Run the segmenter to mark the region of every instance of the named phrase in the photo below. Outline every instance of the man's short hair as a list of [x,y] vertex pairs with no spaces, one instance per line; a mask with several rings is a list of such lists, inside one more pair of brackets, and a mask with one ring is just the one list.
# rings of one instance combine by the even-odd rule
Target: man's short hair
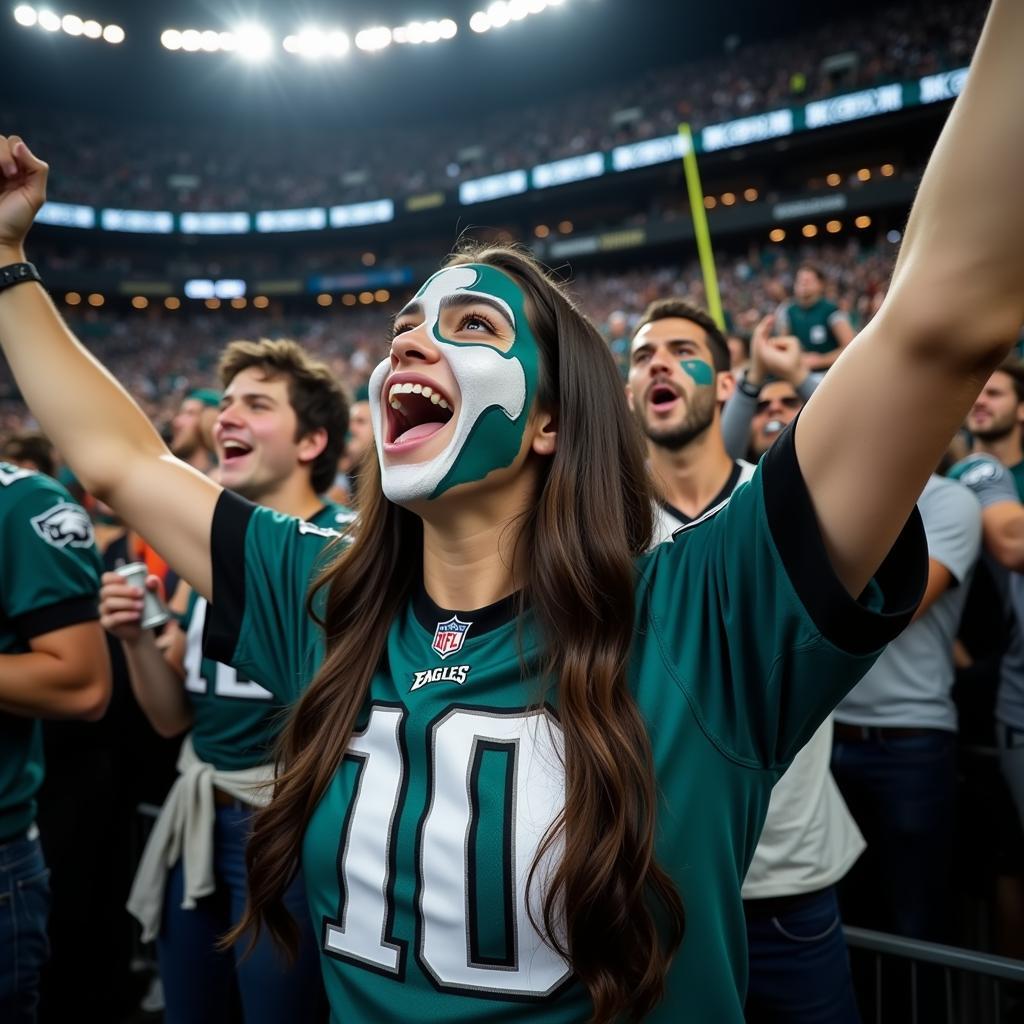
[[815,275],[823,286],[827,280],[824,270],[817,264],[809,261],[805,261],[800,263],[795,273],[802,271],[807,271]]
[[289,400],[298,420],[297,439],[321,428],[327,432],[327,442],[324,449],[311,465],[311,485],[318,495],[325,493],[334,481],[337,463],[344,448],[349,416],[348,402],[340,384],[325,364],[313,358],[295,341],[262,339],[258,341],[236,341],[229,344],[222,355],[217,369],[222,386],[225,390],[237,375],[247,369],[256,368],[269,380],[286,377]]
[[56,464],[56,455],[54,447],[45,435],[37,431],[23,431],[12,435],[0,446],[0,458],[9,459],[19,463],[30,462],[43,474],[53,478]]
[[1005,374],[1011,379],[1018,404],[1024,403],[1024,361],[1014,357],[1008,357],[997,367],[997,371]]
[[722,331],[706,311],[681,298],[663,298],[651,302],[643,314],[632,335],[633,340],[644,326],[662,319],[675,318],[689,320],[703,329],[707,337],[715,372],[725,372],[731,369],[731,357],[726,339]]

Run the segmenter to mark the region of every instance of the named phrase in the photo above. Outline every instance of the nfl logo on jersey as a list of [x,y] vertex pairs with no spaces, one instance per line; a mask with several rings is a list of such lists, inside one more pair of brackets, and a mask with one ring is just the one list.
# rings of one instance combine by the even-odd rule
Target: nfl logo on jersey
[[439,655],[442,660],[456,653],[462,648],[465,637],[472,623],[460,621],[456,615],[450,619],[437,624],[431,648]]

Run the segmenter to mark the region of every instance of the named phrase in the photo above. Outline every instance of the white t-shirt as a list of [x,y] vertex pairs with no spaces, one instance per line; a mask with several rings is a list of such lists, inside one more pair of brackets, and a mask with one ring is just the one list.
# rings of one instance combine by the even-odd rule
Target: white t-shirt
[[796,895],[815,891],[835,883],[844,876],[867,846],[840,793],[830,771],[832,744],[832,721],[830,716],[818,729],[773,789],[763,829],[741,891],[743,899],[752,899]]

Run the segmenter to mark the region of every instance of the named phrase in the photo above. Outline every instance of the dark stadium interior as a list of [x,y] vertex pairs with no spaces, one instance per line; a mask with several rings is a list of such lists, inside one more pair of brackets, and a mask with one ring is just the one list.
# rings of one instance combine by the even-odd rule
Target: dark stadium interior
[[[131,393],[166,438],[185,395],[215,385],[218,354],[233,339],[293,338],[328,365],[350,396],[360,395],[391,341],[390,321],[462,237],[526,245],[559,276],[607,341],[625,377],[630,334],[651,300],[675,296],[708,304],[683,166],[678,156],[631,159],[642,143],[673,145],[681,121],[700,139],[700,176],[728,335],[749,344],[758,322],[792,295],[797,269],[810,261],[825,274],[824,296],[860,331],[876,313],[898,256],[908,211],[959,84],[929,98],[920,83],[967,67],[988,7],[986,0],[863,0],[859,3],[653,0],[567,0],[560,8],[484,34],[469,30],[475,0],[355,0],[351,3],[186,0],[157,4],[90,0],[88,16],[123,26],[128,39],[114,46],[24,28],[0,10],[0,135],[18,132],[51,167],[48,198],[84,222],[39,221],[30,234],[30,254],[63,317]],[[957,824],[949,944],[1024,961],[1024,841],[994,755],[992,673],[965,671],[958,680]],[[453,18],[459,34],[436,46],[389,46],[377,53],[351,50],[343,60],[308,64],[281,52],[265,63],[243,63],[227,54],[171,52],[159,40],[168,27],[229,31],[242,19],[263,23],[277,40],[303,23],[343,24],[347,32],[426,16]],[[949,1021],[994,1024],[1024,1021],[1024,984],[994,984],[966,972]],[[811,104],[896,87],[898,104],[811,123]],[[0,437],[36,427],[6,364],[0,363]],[[702,133],[784,110],[796,117],[788,129],[713,143]],[[854,966],[865,1023],[875,1010],[874,950],[855,949]],[[545,187],[537,169],[598,154],[597,168]],[[185,217],[220,213],[242,217],[238,233],[184,229]],[[321,216],[286,229],[260,226],[259,214],[312,211]],[[131,227],[103,216],[135,211],[166,218],[164,227]],[[134,943],[139,992],[151,983],[152,956]],[[144,1011],[132,1010],[110,1024],[160,1021],[158,998]]]

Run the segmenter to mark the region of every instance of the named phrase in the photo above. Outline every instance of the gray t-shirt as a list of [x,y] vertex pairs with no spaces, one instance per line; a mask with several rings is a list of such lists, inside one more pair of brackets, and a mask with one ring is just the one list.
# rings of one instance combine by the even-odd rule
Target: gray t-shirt
[[949,571],[955,582],[926,612],[891,643],[868,673],[837,707],[834,715],[837,722],[874,727],[918,727],[957,731],[956,709],[950,695],[954,679],[952,648],[967,595],[969,578],[980,551],[982,527],[979,500],[962,484],[932,475],[918,502],[925,529],[930,556]]
[[[997,693],[995,715],[998,721],[1015,729],[1024,730],[1024,574],[1007,571],[993,560],[990,566],[1007,602],[1010,624],[1010,638],[1000,666],[1000,680]],[[1020,497],[1012,473],[994,458],[986,455],[973,455],[954,466],[951,472],[975,493],[983,508],[1006,502],[1018,502]]]

